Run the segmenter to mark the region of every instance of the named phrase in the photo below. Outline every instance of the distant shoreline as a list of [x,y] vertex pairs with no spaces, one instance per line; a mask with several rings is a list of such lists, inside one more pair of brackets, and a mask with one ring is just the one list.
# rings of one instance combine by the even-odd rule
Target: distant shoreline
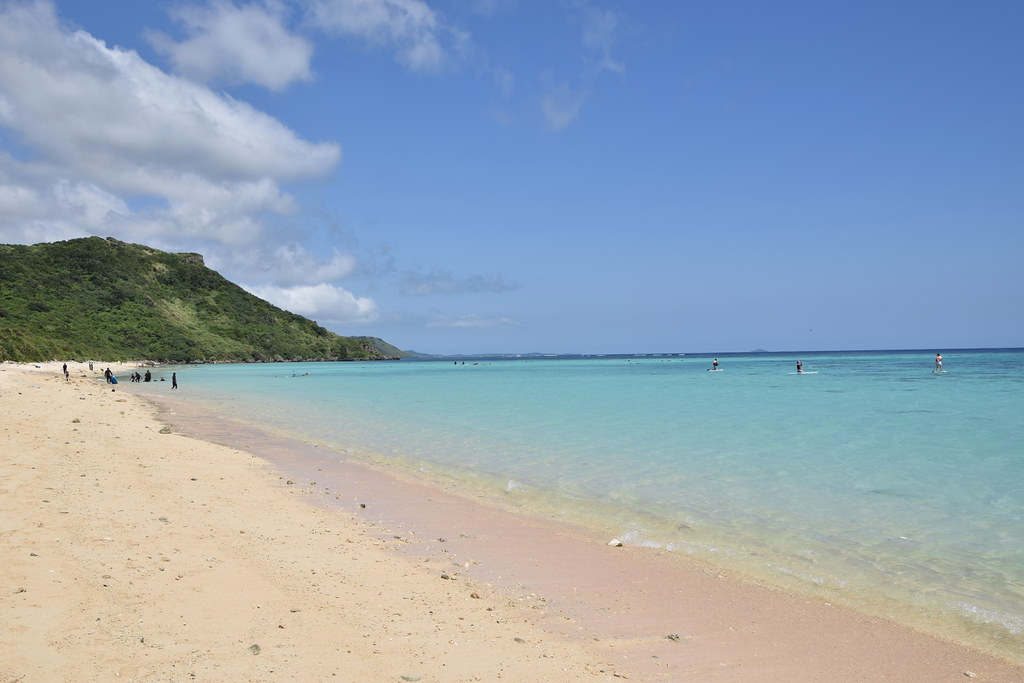
[[[327,358],[259,360],[251,359],[173,361],[144,360],[104,361],[93,360],[94,363],[148,366],[184,366],[230,364],[271,364],[318,363],[339,362],[343,363],[412,361],[410,362],[498,359],[527,359],[531,360],[585,358],[609,358],[614,359],[637,358],[683,358],[731,357],[761,355],[768,356],[886,354],[911,354],[934,355],[937,348],[947,355],[961,353],[995,353],[1024,351],[1024,347],[999,347],[957,348],[935,347],[931,348],[896,349],[785,350],[777,351],[759,349],[751,351],[646,352],[606,353],[513,353],[439,354],[428,354],[409,352],[409,356],[379,358]],[[30,365],[52,363],[72,362],[84,364],[90,360],[68,359],[51,359],[43,361],[27,361],[3,359],[1,363]]]

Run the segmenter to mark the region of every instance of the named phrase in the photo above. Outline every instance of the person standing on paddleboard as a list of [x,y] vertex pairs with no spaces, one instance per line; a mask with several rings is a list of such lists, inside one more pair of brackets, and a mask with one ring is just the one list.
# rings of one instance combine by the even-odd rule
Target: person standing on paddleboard
[[796,363],[796,370],[798,374],[802,374],[803,373],[802,366],[802,362],[798,360]]
[[939,372],[943,371],[942,362],[942,358],[940,353],[936,353],[934,372]]

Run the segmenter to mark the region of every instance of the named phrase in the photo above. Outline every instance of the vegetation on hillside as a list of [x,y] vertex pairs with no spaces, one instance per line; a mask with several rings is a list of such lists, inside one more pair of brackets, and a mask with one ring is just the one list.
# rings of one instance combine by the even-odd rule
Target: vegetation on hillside
[[342,337],[301,316],[282,310],[256,297],[206,267],[199,254],[174,254],[109,238],[93,237],[32,245],[0,245],[0,359],[27,362],[57,359],[151,360],[177,362],[385,359],[405,356],[402,351],[374,337]]

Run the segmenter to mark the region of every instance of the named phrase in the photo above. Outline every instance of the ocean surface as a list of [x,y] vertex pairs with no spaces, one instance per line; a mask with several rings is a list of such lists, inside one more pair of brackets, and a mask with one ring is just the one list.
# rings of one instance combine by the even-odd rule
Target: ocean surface
[[[708,355],[468,357],[464,359],[189,366],[157,369],[168,382],[134,386],[149,392],[167,392],[172,370],[178,373],[180,397],[222,414],[335,449],[340,457],[365,459],[498,502],[603,531],[629,544],[665,548],[774,584],[883,616],[1020,660],[1024,659],[1024,349],[943,351],[945,373],[933,373],[934,351],[722,354],[715,373]],[[800,359],[806,374],[794,372]]]

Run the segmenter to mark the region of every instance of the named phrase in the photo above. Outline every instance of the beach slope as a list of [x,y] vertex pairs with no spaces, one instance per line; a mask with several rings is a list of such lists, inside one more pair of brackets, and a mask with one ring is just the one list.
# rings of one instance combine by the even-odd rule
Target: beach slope
[[731,577],[666,552],[640,548],[614,548],[581,530],[480,504],[445,491],[324,456],[321,470],[286,469],[282,457],[293,447],[279,437],[225,425],[220,445],[167,428],[155,407],[124,385],[105,385],[101,372],[75,363],[66,381],[58,363],[0,366],[0,553],[0,682],[72,680],[322,681],[549,681],[629,679],[651,681],[1024,681],[1024,667],[885,621]]
[[30,366],[0,365],[0,411],[5,417],[0,438],[0,592],[0,681],[188,680],[231,681],[313,680],[380,681],[566,680],[614,677],[603,653],[587,644],[555,637],[530,622],[528,611],[504,597],[387,552],[379,535],[346,514],[309,505],[261,461],[244,452],[162,431],[149,404],[104,383],[101,374],[75,366],[66,382],[58,364]]

